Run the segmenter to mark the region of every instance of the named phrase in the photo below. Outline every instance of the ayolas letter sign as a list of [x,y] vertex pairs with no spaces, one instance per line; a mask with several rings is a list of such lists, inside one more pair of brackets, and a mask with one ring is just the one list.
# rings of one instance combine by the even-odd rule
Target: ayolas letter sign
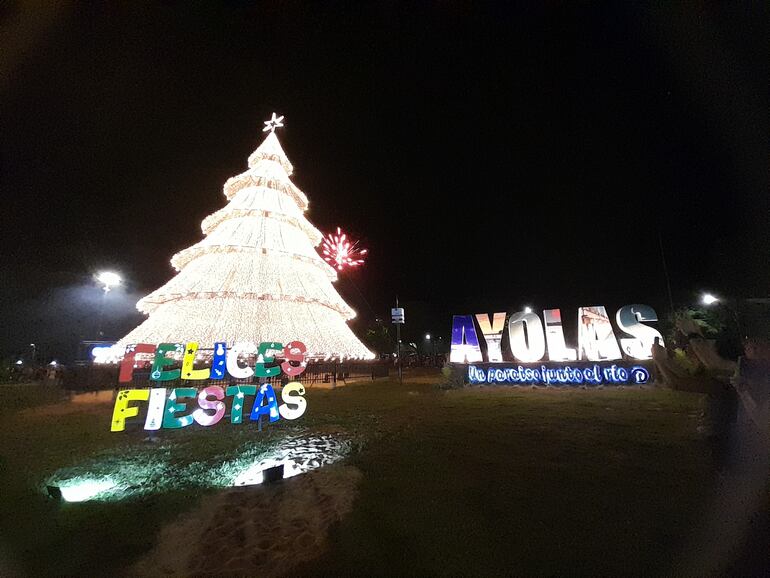
[[[635,304],[622,306],[615,314],[616,333],[604,306],[579,307],[577,313],[577,340],[573,346],[568,346],[564,335],[561,309],[543,309],[542,317],[528,309],[507,315],[504,311],[492,314],[458,315],[453,316],[450,361],[454,363],[475,364],[490,364],[485,368],[469,366],[468,379],[469,383],[562,384],[637,384],[649,381],[649,371],[640,365],[625,367],[620,363],[600,363],[627,360],[637,362],[652,359],[652,345],[658,340],[662,346],[663,340],[659,331],[647,324],[658,320],[655,310],[647,305]],[[499,367],[511,361],[530,365]],[[507,327],[507,349],[502,348]]]

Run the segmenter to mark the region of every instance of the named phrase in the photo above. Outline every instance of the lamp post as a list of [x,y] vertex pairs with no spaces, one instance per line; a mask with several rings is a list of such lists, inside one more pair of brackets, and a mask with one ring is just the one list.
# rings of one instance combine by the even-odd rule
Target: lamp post
[[100,272],[97,277],[96,276],[97,281],[103,285],[103,291],[106,293],[110,291],[112,287],[119,285],[122,281],[121,277],[116,273],[109,271]]
[[709,306],[715,303],[719,303],[719,298],[709,293],[703,293],[701,297],[701,301],[703,305]]
[[701,302],[704,306],[709,307],[713,305],[722,307],[729,312],[735,324],[738,333],[738,337],[742,343],[744,338],[740,321],[738,306],[738,300],[726,300],[705,291],[701,296]]
[[435,340],[431,338],[431,334],[427,333],[425,336],[425,340],[428,341],[430,347],[429,348],[430,353],[431,357],[431,361],[430,362],[431,366],[435,365]]
[[100,306],[98,322],[98,335],[100,340],[103,336],[103,331],[102,329],[104,312],[106,297],[107,293],[115,286],[119,285],[122,281],[121,277],[116,273],[109,271],[103,271],[96,276],[96,279],[102,286],[103,291]]

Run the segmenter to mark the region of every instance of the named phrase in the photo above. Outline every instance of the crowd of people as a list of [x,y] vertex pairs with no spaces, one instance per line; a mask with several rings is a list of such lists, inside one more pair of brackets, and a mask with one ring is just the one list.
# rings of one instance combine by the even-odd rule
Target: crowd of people
[[59,384],[61,381],[64,368],[61,364],[56,363],[45,365],[34,365],[27,363],[22,364],[14,363],[10,363],[5,366],[0,378],[3,383],[38,383]]

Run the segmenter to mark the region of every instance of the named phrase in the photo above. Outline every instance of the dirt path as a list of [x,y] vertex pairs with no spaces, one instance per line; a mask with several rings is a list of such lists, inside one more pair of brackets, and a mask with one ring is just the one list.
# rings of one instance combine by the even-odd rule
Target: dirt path
[[292,569],[318,557],[326,548],[328,529],[351,510],[362,475],[354,466],[333,465],[271,485],[231,489],[205,499],[197,509],[172,522],[162,530],[155,548],[127,571],[126,575],[163,576],[224,576],[243,575],[280,576],[291,573]]

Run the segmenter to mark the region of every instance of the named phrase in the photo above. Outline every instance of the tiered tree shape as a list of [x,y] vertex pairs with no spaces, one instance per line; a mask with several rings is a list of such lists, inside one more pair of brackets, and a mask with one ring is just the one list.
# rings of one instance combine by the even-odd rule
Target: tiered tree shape
[[228,180],[223,187],[229,204],[202,220],[204,240],[175,254],[170,262],[179,273],[167,283],[138,302],[136,308],[150,316],[120,341],[114,350],[122,352],[128,344],[197,341],[200,348],[212,348],[215,341],[246,343],[303,341],[312,357],[373,358],[371,354],[345,323],[356,314],[343,300],[331,284],[337,279],[336,271],[321,259],[314,248],[322,241],[322,234],[303,216],[308,207],[307,196],[289,180],[293,169],[275,134],[272,130],[248,160],[249,170]]

